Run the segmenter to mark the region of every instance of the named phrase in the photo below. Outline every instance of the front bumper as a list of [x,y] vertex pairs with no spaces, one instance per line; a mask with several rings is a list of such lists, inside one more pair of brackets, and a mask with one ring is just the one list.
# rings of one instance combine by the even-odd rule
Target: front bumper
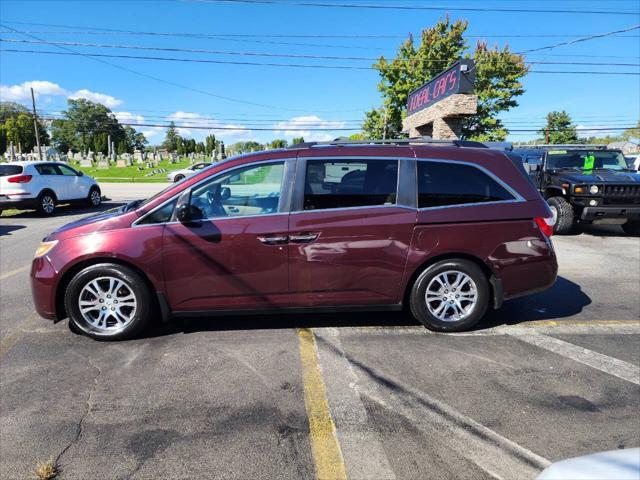
[[603,219],[621,219],[635,221],[640,221],[640,206],[597,206],[593,207],[589,206],[590,207],[584,207],[580,216],[580,220],[584,222],[591,222]]
[[36,258],[32,261],[31,276],[30,274],[32,295],[36,312],[42,317],[49,320],[57,320],[58,316],[56,310],[56,299],[55,295],[57,283],[58,274],[45,256]]

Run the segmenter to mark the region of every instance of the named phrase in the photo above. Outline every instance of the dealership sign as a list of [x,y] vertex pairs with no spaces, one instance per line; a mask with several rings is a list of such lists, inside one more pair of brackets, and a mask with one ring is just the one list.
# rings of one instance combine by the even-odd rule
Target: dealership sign
[[459,93],[472,93],[475,76],[475,65],[472,59],[464,59],[457,62],[451,67],[409,94],[407,107],[408,109],[407,114],[410,115],[426,108],[451,95]]

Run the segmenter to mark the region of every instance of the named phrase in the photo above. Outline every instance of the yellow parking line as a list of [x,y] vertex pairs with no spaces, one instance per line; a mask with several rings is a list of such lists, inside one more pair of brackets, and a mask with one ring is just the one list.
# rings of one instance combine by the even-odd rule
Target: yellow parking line
[[31,265],[30,264],[25,266],[24,266],[14,270],[1,274],[0,275],[0,280],[4,280],[12,276],[22,272],[30,269]]
[[311,447],[315,465],[317,480],[339,480],[347,478],[343,457],[336,433],[336,429],[329,409],[324,382],[319,367],[317,357],[317,348],[314,335],[311,329],[298,329],[299,347],[302,366],[305,405],[309,422]]
[[539,321],[532,321],[521,324],[522,327],[544,327],[567,326],[598,326],[621,325],[640,325],[640,320],[557,320],[541,320]]

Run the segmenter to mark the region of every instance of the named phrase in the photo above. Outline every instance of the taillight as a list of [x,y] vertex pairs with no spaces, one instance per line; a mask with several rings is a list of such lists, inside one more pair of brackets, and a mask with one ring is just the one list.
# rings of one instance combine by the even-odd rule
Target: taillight
[[535,217],[534,220],[544,235],[550,238],[553,234],[554,220],[552,216],[547,218],[543,217]]
[[6,180],[10,183],[27,183],[32,179],[32,175],[19,175],[17,176],[10,177]]

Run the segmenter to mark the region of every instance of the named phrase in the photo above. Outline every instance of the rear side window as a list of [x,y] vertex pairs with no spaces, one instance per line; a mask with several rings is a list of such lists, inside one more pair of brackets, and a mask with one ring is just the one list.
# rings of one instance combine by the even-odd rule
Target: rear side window
[[55,164],[39,164],[35,166],[36,169],[40,175],[59,175],[61,174]]
[[308,160],[306,169],[304,203],[304,210],[311,210],[371,206],[392,205],[396,203],[397,189],[398,160],[344,160],[331,160]]
[[481,170],[473,166],[454,163],[418,161],[418,208],[424,208],[500,201],[513,200],[514,196],[497,182]]
[[23,167],[19,165],[1,165],[0,163],[0,177],[15,175],[21,174],[23,171]]

